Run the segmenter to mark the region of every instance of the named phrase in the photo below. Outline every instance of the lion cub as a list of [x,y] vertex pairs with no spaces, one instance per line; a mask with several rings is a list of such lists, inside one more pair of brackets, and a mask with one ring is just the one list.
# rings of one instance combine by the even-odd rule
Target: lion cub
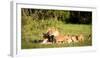
[[76,42],[76,43],[79,42],[83,42],[84,41],[84,37],[83,34],[78,34],[80,35],[66,35],[66,39],[67,43]]
[[78,42],[78,36],[76,35],[72,35],[71,38],[73,42]]
[[66,35],[66,41],[69,45],[72,41],[71,36],[70,35]]
[[84,38],[83,34],[79,34],[81,35],[78,35],[78,41],[80,42],[84,42]]

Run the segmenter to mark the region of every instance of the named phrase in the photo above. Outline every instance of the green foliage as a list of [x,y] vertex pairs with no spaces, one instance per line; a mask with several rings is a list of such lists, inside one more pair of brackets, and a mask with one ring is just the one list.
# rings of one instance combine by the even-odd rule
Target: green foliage
[[54,20],[58,20],[63,21],[69,18],[70,16],[70,12],[69,11],[61,10],[52,10],[38,9],[31,9],[23,8],[21,9],[22,13],[22,16],[27,17],[27,16],[31,16],[33,20],[45,20],[49,19]]

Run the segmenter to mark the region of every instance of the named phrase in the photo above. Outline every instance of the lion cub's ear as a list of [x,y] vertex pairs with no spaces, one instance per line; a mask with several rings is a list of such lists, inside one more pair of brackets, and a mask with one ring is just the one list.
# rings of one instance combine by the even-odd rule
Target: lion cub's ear
[[73,42],[78,42],[77,36],[76,35],[72,35],[71,38]]
[[78,38],[79,42],[83,42],[84,41],[84,37],[83,34],[79,34]]
[[88,40],[91,40],[92,39],[92,35],[90,33],[88,36]]

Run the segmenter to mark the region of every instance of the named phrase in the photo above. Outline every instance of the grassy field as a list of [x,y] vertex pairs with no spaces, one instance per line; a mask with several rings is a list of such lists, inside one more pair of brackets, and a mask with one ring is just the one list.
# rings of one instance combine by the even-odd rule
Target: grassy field
[[75,43],[73,42],[69,44],[68,43],[60,44],[44,44],[29,42],[32,41],[36,40],[40,40],[43,39],[42,34],[42,33],[46,32],[47,28],[41,29],[43,28],[36,28],[38,29],[34,28],[33,27],[34,31],[32,31],[32,35],[30,37],[32,38],[29,39],[30,41],[24,39],[23,36],[21,41],[23,42],[21,42],[22,44],[22,47],[21,45],[22,49],[26,49],[37,48],[57,48],[61,47],[59,48],[64,47],[74,47],[87,46],[91,46],[92,44],[92,39],[89,40],[88,37],[88,35],[92,33],[92,26],[91,25],[81,24],[66,24],[62,23],[56,24],[54,23],[56,28],[58,28],[59,32],[64,35],[67,34],[72,35],[76,35],[82,33],[84,35],[85,39],[85,41],[84,42],[80,44],[81,43]]

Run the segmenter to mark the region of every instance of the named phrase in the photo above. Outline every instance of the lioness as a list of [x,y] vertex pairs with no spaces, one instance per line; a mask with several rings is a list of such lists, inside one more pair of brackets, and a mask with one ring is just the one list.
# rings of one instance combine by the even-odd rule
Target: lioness
[[66,36],[62,35],[59,35],[55,37],[56,43],[62,43],[66,42]]
[[59,32],[57,28],[52,27],[47,30],[47,33],[50,37],[51,35],[58,36],[59,34]]
[[46,33],[48,36],[48,41],[51,42],[57,42],[55,40],[55,36],[56,38],[59,34],[59,32],[57,28],[52,27],[48,29]]

